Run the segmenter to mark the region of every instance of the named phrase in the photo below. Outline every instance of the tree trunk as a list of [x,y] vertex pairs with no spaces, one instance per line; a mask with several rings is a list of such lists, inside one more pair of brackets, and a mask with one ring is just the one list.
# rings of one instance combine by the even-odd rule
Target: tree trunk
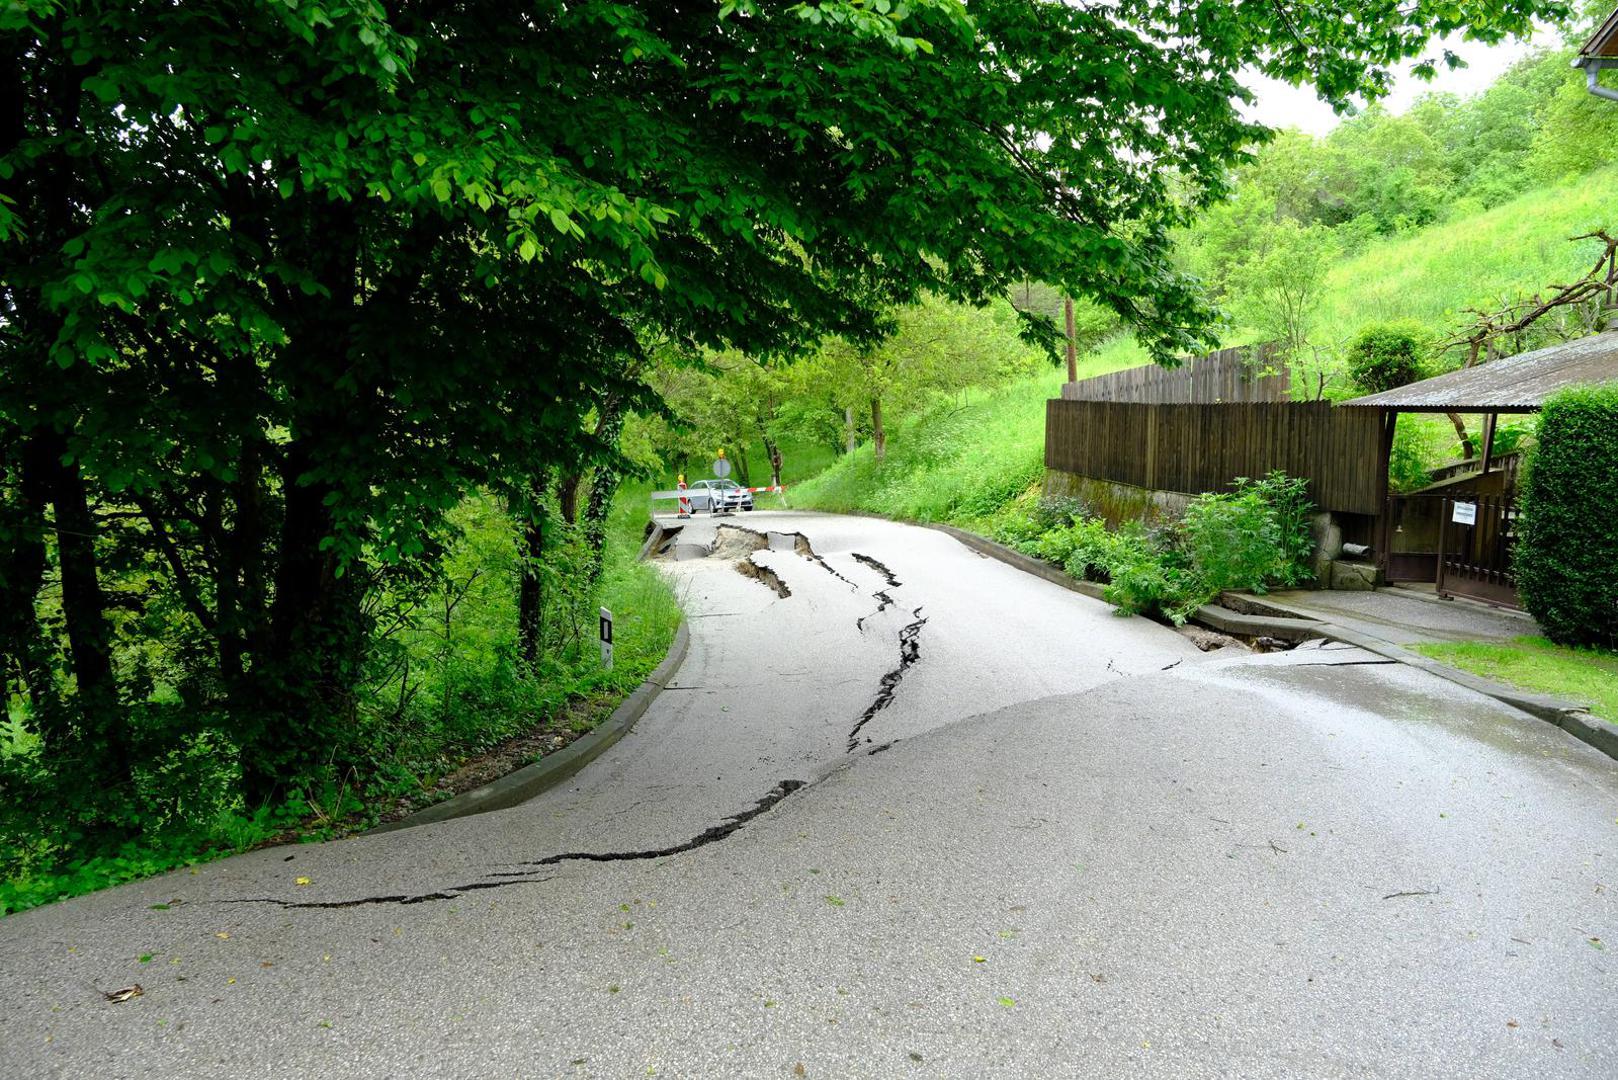
[[1455,430],[1462,452],[1462,458],[1468,460],[1477,456],[1477,449],[1463,418],[1460,414],[1450,411],[1447,415]]
[[885,429],[883,423],[881,398],[873,397],[871,401],[871,416],[873,428],[873,441],[875,461],[881,462],[885,459],[886,441]]
[[771,467],[771,486],[776,487],[781,486],[781,473],[783,462],[783,457],[778,444],[766,433],[761,433]]
[[[616,464],[609,462],[597,466],[593,473],[590,491],[583,518],[583,533],[589,555],[588,582],[592,589],[598,583],[604,568],[604,554],[607,524],[621,476]],[[618,450],[626,417],[624,402],[618,395],[610,395],[601,405],[596,431],[597,438],[614,451]]]
[[68,640],[81,721],[80,730],[88,754],[105,762],[106,771],[89,773],[104,782],[120,782],[129,775],[128,734],[122,720],[122,704],[112,661],[112,634],[106,615],[106,599],[100,584],[95,545],[95,523],[78,464],[62,464],[69,448],[64,434],[46,429],[36,435],[37,455],[34,467],[44,471],[54,513],[61,592],[61,607]]
[[312,776],[332,761],[353,712],[353,688],[359,677],[367,644],[366,621],[362,612],[364,567],[342,567],[338,553],[328,542],[338,531],[328,499],[338,493],[329,483],[298,483],[314,464],[307,439],[296,435],[286,448],[281,470],[284,513],[278,548],[265,656],[254,661],[251,696],[259,703],[260,713],[244,732],[242,762],[249,805],[271,802],[285,784]]
[[48,648],[40,627],[36,609],[37,598],[44,581],[47,565],[45,508],[48,500],[39,471],[29,459],[36,454],[30,439],[20,435],[5,447],[16,467],[16,501],[5,507],[7,541],[0,570],[0,582],[6,587],[8,601],[0,605],[0,666],[14,672],[19,685],[29,701],[35,722],[42,734],[54,725],[46,722],[46,712],[57,705]]
[[263,560],[266,529],[264,504],[262,447],[256,433],[246,438],[238,458],[237,475],[229,489],[235,520],[220,537],[221,563],[216,588],[216,605],[219,615],[219,646],[222,674],[228,691],[241,689],[249,657],[255,660],[266,651],[269,624]]
[[564,521],[569,525],[574,525],[577,521],[578,489],[582,478],[578,472],[563,475],[557,486],[557,499],[559,511]]
[[549,485],[549,470],[542,470],[530,480],[529,488],[521,500],[522,506],[519,552],[521,563],[518,604],[518,652],[522,668],[531,674],[537,672],[543,652],[543,583],[539,570],[544,548],[543,524],[545,495]]
[[852,406],[845,408],[845,453],[852,453],[856,447],[856,430]]
[[1068,382],[1077,382],[1076,355],[1076,338],[1073,302],[1071,297],[1064,297],[1064,308],[1066,336],[1066,357]]

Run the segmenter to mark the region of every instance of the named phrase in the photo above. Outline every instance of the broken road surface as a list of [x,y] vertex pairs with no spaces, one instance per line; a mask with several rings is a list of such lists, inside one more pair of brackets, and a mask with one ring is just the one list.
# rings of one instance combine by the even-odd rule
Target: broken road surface
[[1180,635],[984,558],[936,531],[865,519],[760,512],[691,526],[662,558],[690,618],[691,650],[675,679],[630,734],[565,785],[515,809],[327,844],[265,850],[0,920],[0,970],[9,999],[0,1016],[0,1077],[658,1076],[1607,1077],[1618,1075],[1618,765],[1561,732],[1458,687],[1351,649],[1327,646],[1265,656],[1199,651]]

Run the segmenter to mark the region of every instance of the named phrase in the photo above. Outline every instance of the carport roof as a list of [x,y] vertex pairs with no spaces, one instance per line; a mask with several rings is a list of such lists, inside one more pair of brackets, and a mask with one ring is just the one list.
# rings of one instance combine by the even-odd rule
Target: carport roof
[[1618,331],[1613,331],[1485,363],[1390,390],[1340,403],[1346,407],[1372,407],[1411,412],[1529,412],[1537,410],[1549,396],[1568,387],[1618,381]]
[[1615,10],[1610,17],[1600,26],[1592,37],[1581,49],[1579,55],[1581,59],[1592,57],[1618,57],[1618,9]]

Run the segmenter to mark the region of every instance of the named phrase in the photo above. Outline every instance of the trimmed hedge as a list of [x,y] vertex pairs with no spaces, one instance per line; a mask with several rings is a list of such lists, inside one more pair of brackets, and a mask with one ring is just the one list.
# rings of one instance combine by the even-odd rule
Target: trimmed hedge
[[1538,444],[1527,464],[1514,560],[1520,597],[1553,642],[1618,649],[1618,382],[1597,387],[1567,390],[1548,399],[1539,417]]

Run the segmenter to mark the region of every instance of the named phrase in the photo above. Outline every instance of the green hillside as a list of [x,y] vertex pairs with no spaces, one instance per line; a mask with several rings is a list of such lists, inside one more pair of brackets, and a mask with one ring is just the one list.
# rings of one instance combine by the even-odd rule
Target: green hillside
[[1585,175],[1576,181],[1532,191],[1495,208],[1451,220],[1402,237],[1374,244],[1360,255],[1339,262],[1328,275],[1328,287],[1314,337],[1321,342],[1343,341],[1365,322],[1402,318],[1415,319],[1437,336],[1467,322],[1466,307],[1497,307],[1506,299],[1566,281],[1587,271],[1596,253],[1595,242],[1568,243],[1569,238],[1618,223],[1613,193],[1618,181],[1618,168]]
[[[1467,323],[1467,306],[1495,307],[1507,299],[1574,278],[1588,269],[1595,254],[1591,242],[1569,243],[1567,238],[1618,222],[1612,200],[1618,169],[1606,169],[1567,183],[1538,189],[1503,204],[1370,245],[1331,267],[1313,338],[1321,344],[1342,342],[1364,323],[1399,318],[1415,319],[1437,337]],[[1045,400],[1057,393],[1062,376],[1055,372],[973,394],[966,406],[952,400],[898,421],[890,437],[887,459],[879,468],[866,444],[796,490],[792,504],[834,510],[859,509],[919,520],[982,521],[1041,475]],[[1111,341],[1080,361],[1081,378],[1146,363],[1145,352],[1126,336]],[[1232,344],[1251,343],[1256,335],[1238,328],[1225,339]]]

